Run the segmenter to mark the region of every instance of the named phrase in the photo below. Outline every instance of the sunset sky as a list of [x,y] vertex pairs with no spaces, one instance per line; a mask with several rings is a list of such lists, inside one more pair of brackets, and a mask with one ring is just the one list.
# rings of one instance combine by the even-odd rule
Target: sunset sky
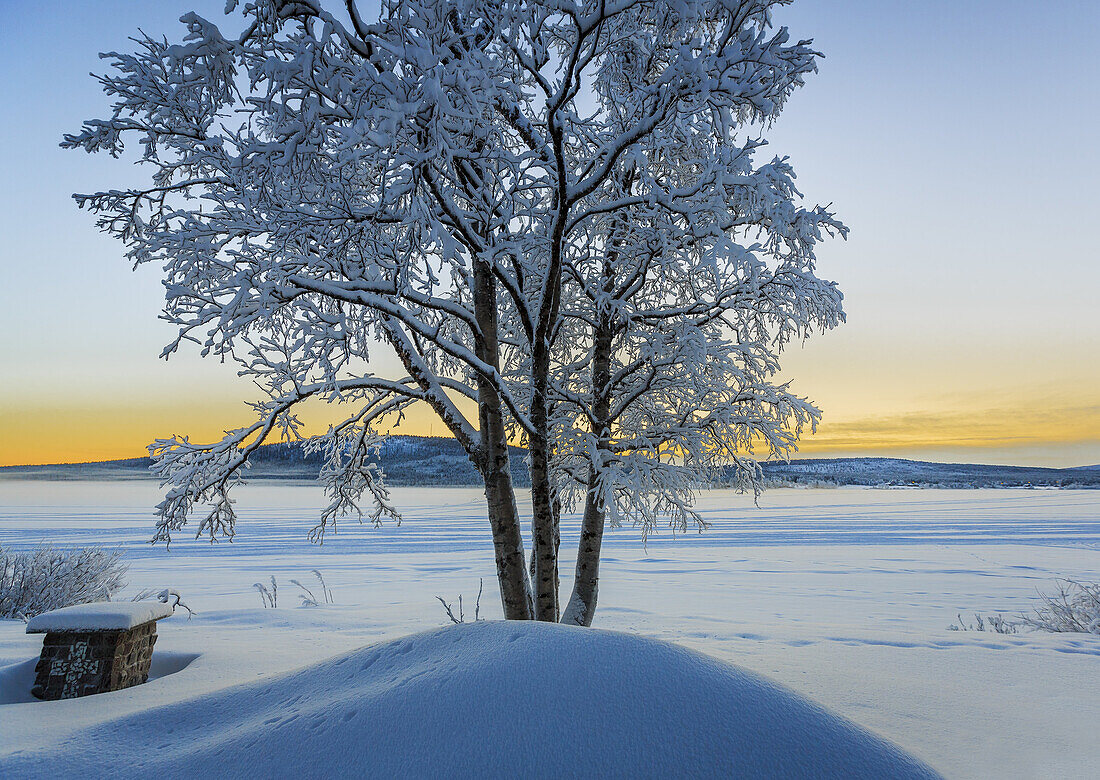
[[[869,455],[977,462],[1068,466],[1100,463],[1100,272],[1095,227],[1100,212],[1096,32],[1100,27],[1100,4],[1089,2],[801,0],[779,16],[796,37],[812,37],[827,57],[769,135],[772,153],[790,156],[808,199],[831,204],[852,231],[848,242],[832,241],[819,252],[821,273],[840,282],[849,323],[786,353],[786,375],[826,413],[823,426],[801,446],[806,456]],[[157,319],[163,296],[156,267],[130,271],[120,244],[97,233],[92,216],[76,209],[70,194],[139,182],[144,173],[112,160],[57,148],[62,134],[78,129],[83,119],[106,115],[108,103],[87,73],[104,70],[96,52],[130,49],[125,38],[138,30],[179,38],[178,15],[191,8],[220,23],[224,0],[115,0],[93,3],[0,1],[4,17],[0,44],[0,268],[0,465],[99,460],[140,455],[151,438],[181,432],[203,441],[251,420],[242,400],[256,397],[254,388],[236,378],[234,368],[184,353],[165,363],[156,357],[173,332]],[[402,427],[403,433],[443,433],[426,413]],[[320,429],[323,414],[307,415]]]

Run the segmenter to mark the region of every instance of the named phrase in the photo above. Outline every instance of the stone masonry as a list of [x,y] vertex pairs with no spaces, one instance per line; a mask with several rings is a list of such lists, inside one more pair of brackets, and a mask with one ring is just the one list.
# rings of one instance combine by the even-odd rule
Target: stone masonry
[[36,681],[30,692],[37,698],[47,700],[64,699],[117,690],[144,683],[148,677],[156,635],[156,622],[150,621],[128,630],[93,630],[46,632],[41,656],[36,666]]

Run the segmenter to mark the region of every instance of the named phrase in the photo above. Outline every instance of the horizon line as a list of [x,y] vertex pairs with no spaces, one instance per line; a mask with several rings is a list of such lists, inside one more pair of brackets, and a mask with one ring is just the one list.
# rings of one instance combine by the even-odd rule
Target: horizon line
[[[1073,466],[1055,466],[1018,463],[1007,464],[985,463],[976,461],[934,460],[911,457],[902,457],[887,455],[848,455],[799,453],[787,459],[770,457],[758,459],[757,463],[776,463],[809,460],[894,460],[945,465],[974,465],[1040,469],[1055,471],[1082,469],[1100,466],[1100,463],[1084,463]],[[12,463],[0,464],[0,469],[31,468],[44,468],[58,466],[92,466],[132,460],[151,459],[147,453],[137,455],[95,460],[60,461],[49,463]],[[385,438],[393,438],[397,437],[453,441],[455,437],[418,434],[390,433]],[[292,444],[296,442],[279,441],[266,443],[262,447],[283,444]],[[933,449],[939,446],[951,445],[922,444],[921,449]],[[508,446],[523,449],[520,445],[511,444]]]

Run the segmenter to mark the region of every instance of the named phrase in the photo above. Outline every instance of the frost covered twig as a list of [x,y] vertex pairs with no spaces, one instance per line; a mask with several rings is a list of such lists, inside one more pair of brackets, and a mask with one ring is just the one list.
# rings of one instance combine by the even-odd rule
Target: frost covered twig
[[269,607],[274,608],[275,604],[271,593],[267,587],[261,583],[257,582],[252,586],[258,591],[261,596],[262,604],[265,609]]
[[[447,603],[440,595],[435,597],[441,604],[445,610],[448,617],[453,624],[460,624],[465,622],[463,607],[463,598],[460,593],[458,600],[458,613],[457,618],[454,613],[451,604]],[[479,589],[475,605],[474,623],[480,620],[480,601],[483,590],[483,578],[479,578]]]
[[254,583],[253,587],[260,593],[263,604],[265,608],[277,608],[277,583],[273,574],[270,578],[270,589],[260,582]]
[[991,614],[983,617],[979,612],[974,614],[975,623],[969,624],[962,619],[960,612],[957,616],[958,623],[948,626],[948,630],[969,632],[967,631],[983,632],[988,631],[1000,634],[1016,634],[1018,630],[1018,623],[1006,619],[1003,615]]
[[[174,612],[176,607],[182,607],[188,611],[188,621],[195,614],[191,608],[181,600],[181,594],[174,589],[169,588],[161,591],[158,595],[158,599],[165,604],[171,603]],[[174,599],[174,601],[169,600]]]
[[451,605],[446,602],[441,596],[435,596],[444,608],[449,619],[455,624],[459,624],[464,622],[464,616],[462,612],[462,597],[460,593],[459,600],[459,614],[457,618],[454,614]]
[[326,605],[327,604],[334,603],[331,590],[327,586],[321,572],[317,569],[312,569],[311,571],[319,580],[321,586],[321,590],[324,595]]
[[296,579],[291,579],[290,582],[300,588],[305,593],[299,595],[303,606],[310,607],[314,607],[319,606],[321,602],[318,601],[312,591]]
[[163,603],[169,603],[170,598],[176,599],[172,604],[174,612],[175,607],[180,606],[187,610],[189,621],[195,613],[189,606],[181,601],[181,596],[178,591],[171,589],[163,589],[159,591],[153,588],[148,588],[140,591],[132,597],[131,601],[135,602],[142,601],[154,596]]
[[[327,586],[323,576],[317,568],[310,571],[319,579],[322,598],[318,599],[313,590],[302,583],[299,579],[293,578],[289,580],[292,584],[298,587],[302,592],[299,596],[303,607],[316,607],[322,604],[330,604],[334,603],[332,592]],[[276,578],[273,574],[269,579],[270,587],[258,582],[252,586],[259,592],[264,608],[277,608],[278,587]]]

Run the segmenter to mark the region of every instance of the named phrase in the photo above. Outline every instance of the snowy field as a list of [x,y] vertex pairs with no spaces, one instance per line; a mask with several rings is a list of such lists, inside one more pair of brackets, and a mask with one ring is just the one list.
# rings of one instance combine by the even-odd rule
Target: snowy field
[[[1100,580],[1100,492],[1043,490],[888,490],[841,488],[773,490],[754,509],[750,498],[726,492],[705,493],[700,506],[713,527],[702,535],[661,533],[644,547],[633,528],[613,531],[606,542],[597,626],[669,640],[762,674],[887,738],[950,777],[1094,777],[1100,757],[1094,726],[1100,721],[1100,636],[1026,633],[1011,635],[949,631],[958,614],[1028,611],[1055,577]],[[305,540],[323,498],[316,486],[255,482],[237,492],[241,520],[237,542],[212,545],[182,538],[169,551],[148,546],[157,486],[148,482],[59,482],[0,480],[0,546],[21,550],[38,545],[122,545],[131,568],[126,595],[147,588],[176,587],[197,614],[190,622],[179,614],[161,622],[151,684],[87,699],[42,704],[29,699],[30,680],[42,637],[24,635],[22,623],[0,620],[0,775],[32,757],[72,752],[82,738],[116,719],[309,666],[364,646],[447,624],[436,594],[455,602],[460,592],[469,618],[480,578],[486,579],[481,617],[500,617],[482,496],[475,489],[395,489],[405,523],[376,529],[349,522],[320,549]],[[313,568],[320,569],[334,595],[334,605],[301,608],[292,577],[314,588]],[[279,585],[279,609],[265,609],[253,584],[275,576]],[[563,530],[563,575],[571,574],[574,517]],[[172,750],[172,733],[163,734],[164,750]]]

